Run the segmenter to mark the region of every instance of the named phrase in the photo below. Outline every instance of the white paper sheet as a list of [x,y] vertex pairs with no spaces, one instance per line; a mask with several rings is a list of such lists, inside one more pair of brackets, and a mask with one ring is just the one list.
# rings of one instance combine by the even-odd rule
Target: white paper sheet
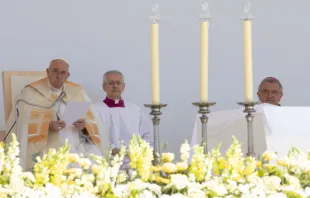
[[88,102],[79,102],[71,101],[67,103],[66,107],[62,116],[61,115],[61,120],[65,121],[66,125],[69,126],[70,126],[76,121],[84,118],[90,106],[90,103]]

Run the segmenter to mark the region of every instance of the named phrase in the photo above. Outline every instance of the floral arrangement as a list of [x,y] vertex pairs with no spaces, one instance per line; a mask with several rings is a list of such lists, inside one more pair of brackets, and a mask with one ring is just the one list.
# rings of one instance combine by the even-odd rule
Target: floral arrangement
[[[275,153],[266,151],[259,160],[250,156],[244,157],[237,139],[233,138],[233,143],[223,157],[219,151],[219,146],[215,148],[208,154],[203,154],[203,147],[198,145],[191,148],[185,140],[180,149],[180,162],[174,161],[175,153],[163,153],[160,157],[160,163],[156,166],[152,164],[153,158],[153,151],[148,144],[139,137],[133,136],[128,149],[122,147],[119,155],[115,156],[110,160],[97,156],[86,157],[86,156],[69,153],[69,146],[67,142],[58,150],[51,149],[42,159],[38,157],[32,173],[23,171],[19,164],[19,151],[18,142],[13,134],[11,143],[6,145],[1,141],[0,146],[0,197],[48,197],[52,198],[63,197],[104,197],[108,198],[143,197],[193,197],[197,198],[212,197],[270,197],[274,198],[291,197],[297,198],[302,197],[310,197],[310,153],[306,155],[302,153],[296,148],[292,148],[286,157],[277,159]],[[125,158],[130,158],[130,168],[122,171],[121,167]],[[188,154],[193,148],[193,155]]]

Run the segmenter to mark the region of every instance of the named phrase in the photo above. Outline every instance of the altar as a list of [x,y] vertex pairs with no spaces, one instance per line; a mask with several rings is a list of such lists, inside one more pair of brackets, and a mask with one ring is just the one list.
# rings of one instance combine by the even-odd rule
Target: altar
[[[277,152],[279,157],[286,155],[293,146],[307,153],[310,140],[310,125],[309,121],[310,107],[288,107],[282,106],[282,107],[266,104],[260,104],[255,107],[256,111],[254,114],[253,128],[254,144],[254,150],[257,157],[267,150]],[[245,154],[247,151],[247,123],[242,108],[224,111],[212,112],[207,115],[209,119],[207,125],[208,147],[209,151],[218,145],[221,144],[220,150],[223,155],[225,152],[232,142],[232,137],[235,136],[238,141],[242,144],[242,149]],[[197,118],[194,127],[191,143],[193,145],[201,143],[201,126],[200,115],[197,115]]]

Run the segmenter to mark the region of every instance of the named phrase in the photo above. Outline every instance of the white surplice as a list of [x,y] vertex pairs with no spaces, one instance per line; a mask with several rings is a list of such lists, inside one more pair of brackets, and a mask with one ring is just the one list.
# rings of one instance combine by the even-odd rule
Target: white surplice
[[142,110],[139,106],[125,101],[125,107],[117,107],[109,108],[104,102],[94,105],[99,114],[107,130],[109,130],[109,140],[111,149],[116,148],[120,148],[122,141],[125,146],[128,146],[131,138],[133,134],[142,137],[142,139],[146,141],[153,147],[153,127],[151,117]]
[[[232,136],[236,137],[238,141],[242,144],[242,149],[245,153],[247,150],[247,123],[245,118],[246,114],[243,112],[243,108],[229,110],[213,112],[207,115],[208,117],[207,127],[208,147],[209,151],[220,144],[221,144],[220,151],[223,155],[232,143]],[[256,106],[255,107],[256,111],[257,112],[253,113],[254,117],[253,124],[254,148],[256,154],[260,154],[266,150],[266,135],[270,135],[270,128],[266,119],[264,111],[264,107],[272,107],[277,108],[279,107],[268,104],[261,104]],[[201,144],[202,140],[202,134],[201,123],[200,118],[201,114],[197,114],[196,120],[194,126],[191,142],[191,146]]]

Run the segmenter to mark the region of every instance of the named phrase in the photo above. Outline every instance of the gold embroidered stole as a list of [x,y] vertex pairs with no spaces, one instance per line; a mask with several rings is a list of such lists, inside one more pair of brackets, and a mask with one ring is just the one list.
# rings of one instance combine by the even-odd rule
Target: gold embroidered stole
[[[49,110],[36,108],[32,108],[30,113],[30,117],[28,127],[28,142],[33,142],[45,140],[46,141],[48,137],[49,127],[49,122],[54,119],[52,118],[57,114],[53,109]],[[86,128],[90,137],[95,144],[100,144],[99,130],[93,108],[91,106],[84,118],[86,122]],[[81,92],[82,88],[80,85],[67,81],[64,85],[64,91],[66,92],[66,96],[62,99],[66,102],[73,101],[79,101],[81,102],[86,101],[85,96]],[[37,91],[37,92],[48,100],[50,104],[56,100],[58,96],[55,94],[50,92],[48,88],[48,78],[44,78],[35,82],[34,82],[29,85]]]
[[92,111],[92,109],[88,110],[87,114],[84,118],[86,122],[86,128],[90,137],[95,144],[99,144],[100,142],[99,132],[95,117]]

